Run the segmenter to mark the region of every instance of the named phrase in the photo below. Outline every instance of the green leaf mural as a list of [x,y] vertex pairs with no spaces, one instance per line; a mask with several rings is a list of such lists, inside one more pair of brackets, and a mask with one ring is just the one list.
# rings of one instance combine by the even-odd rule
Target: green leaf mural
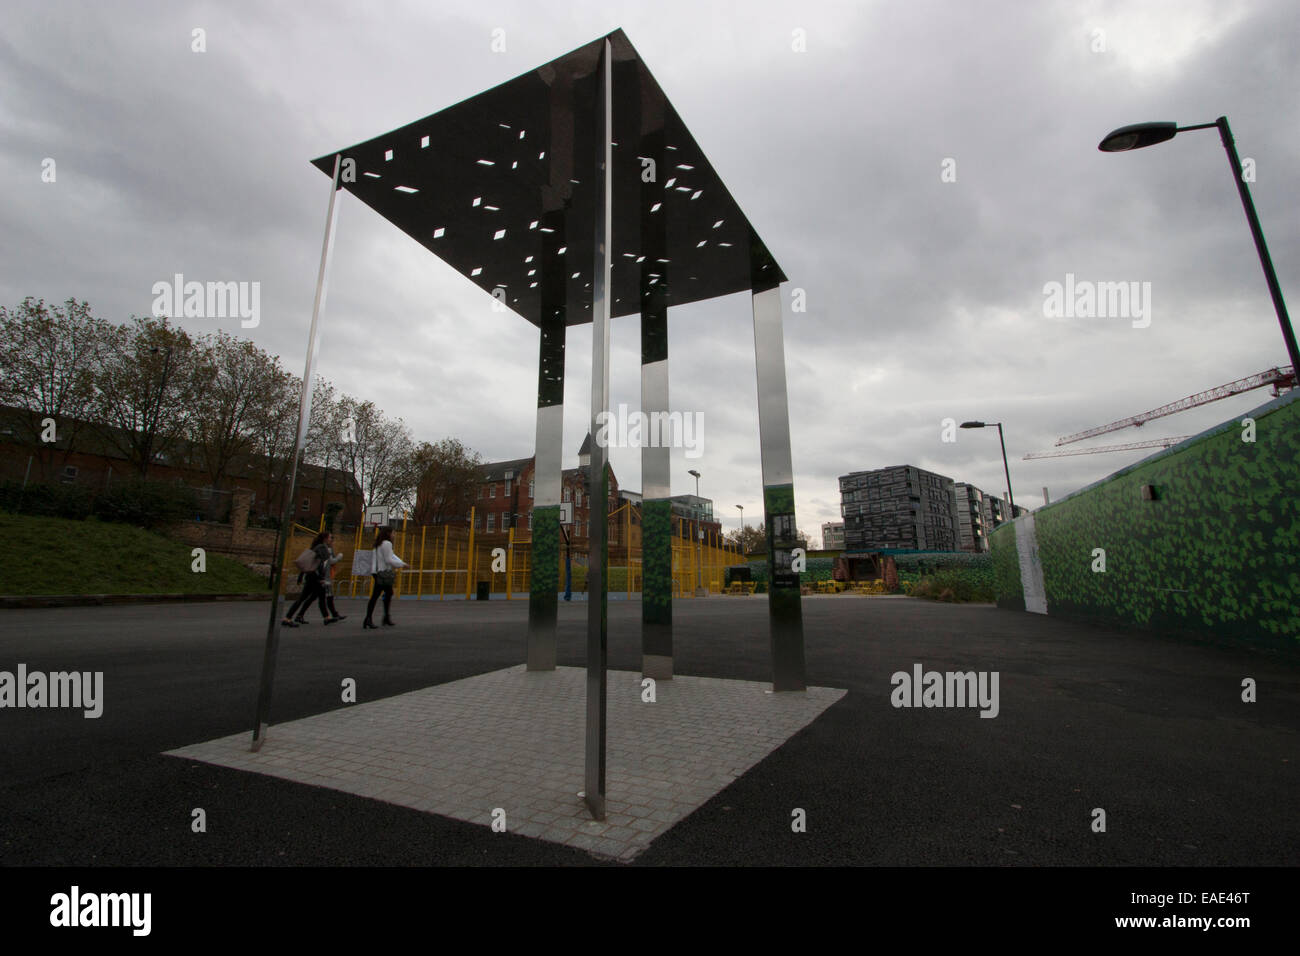
[[[1049,614],[1145,626],[1174,633],[1194,632],[1236,640],[1280,642],[1295,646],[1300,636],[1300,392],[1249,413],[1256,422],[1256,442],[1243,442],[1239,419],[1227,422],[1187,445],[1154,456],[1034,513]],[[1014,554],[1014,530],[1007,526],[991,536],[1001,595],[1015,592],[1007,554]],[[1106,571],[1092,571],[1095,548],[1105,549]],[[1142,486],[1154,486],[1155,500],[1144,500]]]
[[643,620],[648,623],[671,624],[672,595],[671,542],[671,501],[660,499],[642,502],[643,581]]

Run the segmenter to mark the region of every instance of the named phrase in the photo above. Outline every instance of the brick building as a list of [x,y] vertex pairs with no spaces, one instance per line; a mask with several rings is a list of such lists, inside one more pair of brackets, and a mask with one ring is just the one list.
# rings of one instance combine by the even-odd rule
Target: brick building
[[[55,430],[55,442],[32,444],[29,411],[0,406],[0,481],[71,484],[84,487],[94,496],[107,490],[116,482],[140,478],[139,469],[121,449],[125,444],[120,430],[85,422],[60,421]],[[149,466],[146,477],[152,481],[180,482],[195,489],[198,499],[195,517],[215,521],[228,521],[234,491],[243,490],[250,492],[250,518],[253,522],[280,518],[287,479],[283,465],[259,455],[238,456],[229,464],[220,489],[213,488],[209,474],[198,463],[202,461],[195,445],[178,439]],[[316,524],[332,503],[340,508],[335,527],[359,524],[362,502],[361,491],[352,474],[305,463],[299,470],[295,519],[304,524]]]
[[[473,502],[476,534],[506,538],[511,527],[516,529],[516,538],[531,538],[535,459],[530,457],[486,464],[482,466],[480,482]],[[590,534],[591,504],[588,493],[591,438],[588,434],[579,450],[577,467],[562,470],[561,502],[572,504],[573,523],[569,530],[572,546],[577,550],[586,549]],[[620,504],[617,479],[611,466],[606,514],[614,511]],[[608,528],[611,545],[621,541],[621,527],[613,521]]]

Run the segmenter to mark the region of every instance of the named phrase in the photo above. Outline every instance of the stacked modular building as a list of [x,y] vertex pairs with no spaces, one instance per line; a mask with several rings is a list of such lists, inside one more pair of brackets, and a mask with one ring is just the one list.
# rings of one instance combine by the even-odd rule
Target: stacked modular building
[[988,506],[987,497],[979,488],[964,482],[955,482],[959,544],[960,550],[977,553],[989,551],[987,533],[992,527],[985,515]]
[[907,464],[868,471],[854,472],[839,478],[842,515],[844,519],[844,546],[846,551],[956,551],[959,546],[958,512],[955,485],[952,479]]

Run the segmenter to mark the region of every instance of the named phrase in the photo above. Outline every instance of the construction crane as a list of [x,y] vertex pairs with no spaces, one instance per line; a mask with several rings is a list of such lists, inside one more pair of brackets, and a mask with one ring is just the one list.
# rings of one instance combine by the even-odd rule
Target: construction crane
[[1167,438],[1148,440],[1130,443],[1034,453],[1023,455],[1023,460],[1071,456],[1149,448],[1170,447],[1188,439],[1193,436],[1176,436]]
[[[1270,369],[1187,397],[1149,411],[1061,438],[1055,444],[1060,446],[1132,426],[1140,426],[1149,421],[1257,388],[1272,385],[1276,396],[1281,388],[1296,388],[1296,373],[1293,367],[1285,366]],[[1112,446],[1088,450],[1093,451],[1125,450],[1129,448],[1152,447],[1159,446],[1138,443],[1130,445]],[[1025,457],[1052,457],[1045,453]]]

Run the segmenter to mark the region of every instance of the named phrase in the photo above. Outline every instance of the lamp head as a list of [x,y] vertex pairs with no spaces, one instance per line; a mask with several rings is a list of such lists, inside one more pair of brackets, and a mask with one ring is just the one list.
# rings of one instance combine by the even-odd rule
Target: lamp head
[[1118,152],[1138,149],[1164,142],[1174,137],[1177,132],[1177,124],[1173,122],[1149,122],[1122,127],[1111,132],[1099,143],[1098,150],[1106,152]]

